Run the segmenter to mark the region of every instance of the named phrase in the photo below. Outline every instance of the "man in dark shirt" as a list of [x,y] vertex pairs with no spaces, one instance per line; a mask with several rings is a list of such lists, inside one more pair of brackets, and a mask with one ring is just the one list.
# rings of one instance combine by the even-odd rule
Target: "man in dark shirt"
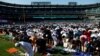
[[38,52],[41,53],[42,53],[42,55],[46,54],[46,41],[43,39],[37,39],[37,42],[36,43],[38,48]]

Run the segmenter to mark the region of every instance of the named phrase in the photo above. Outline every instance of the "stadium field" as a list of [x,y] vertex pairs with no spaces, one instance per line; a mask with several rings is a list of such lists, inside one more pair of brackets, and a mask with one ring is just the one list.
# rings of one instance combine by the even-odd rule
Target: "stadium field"
[[0,37],[0,56],[11,56],[6,50],[12,47],[14,47],[14,44],[9,41],[8,41],[4,39],[1,39]]

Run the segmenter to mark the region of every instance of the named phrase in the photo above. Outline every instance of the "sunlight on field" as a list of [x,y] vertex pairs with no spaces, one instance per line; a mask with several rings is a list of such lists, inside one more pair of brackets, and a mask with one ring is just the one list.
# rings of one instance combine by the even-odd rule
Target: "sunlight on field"
[[12,47],[14,47],[13,43],[10,42],[3,39],[0,39],[0,56],[11,56],[6,50]]

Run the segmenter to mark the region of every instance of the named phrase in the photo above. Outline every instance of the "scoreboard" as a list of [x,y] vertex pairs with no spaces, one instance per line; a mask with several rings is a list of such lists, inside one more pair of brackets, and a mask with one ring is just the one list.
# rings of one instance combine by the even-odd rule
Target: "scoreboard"
[[51,2],[31,2],[31,5],[51,5]]
[[76,3],[78,2],[69,2],[68,4],[73,6],[78,4]]

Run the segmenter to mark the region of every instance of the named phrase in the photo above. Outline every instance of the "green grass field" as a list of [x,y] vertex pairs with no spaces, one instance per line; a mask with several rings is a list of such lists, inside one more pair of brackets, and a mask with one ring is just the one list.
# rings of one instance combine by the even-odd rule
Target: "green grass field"
[[14,44],[9,41],[8,41],[4,39],[1,39],[0,37],[0,56],[12,56],[5,50],[9,50],[7,49],[14,47]]

